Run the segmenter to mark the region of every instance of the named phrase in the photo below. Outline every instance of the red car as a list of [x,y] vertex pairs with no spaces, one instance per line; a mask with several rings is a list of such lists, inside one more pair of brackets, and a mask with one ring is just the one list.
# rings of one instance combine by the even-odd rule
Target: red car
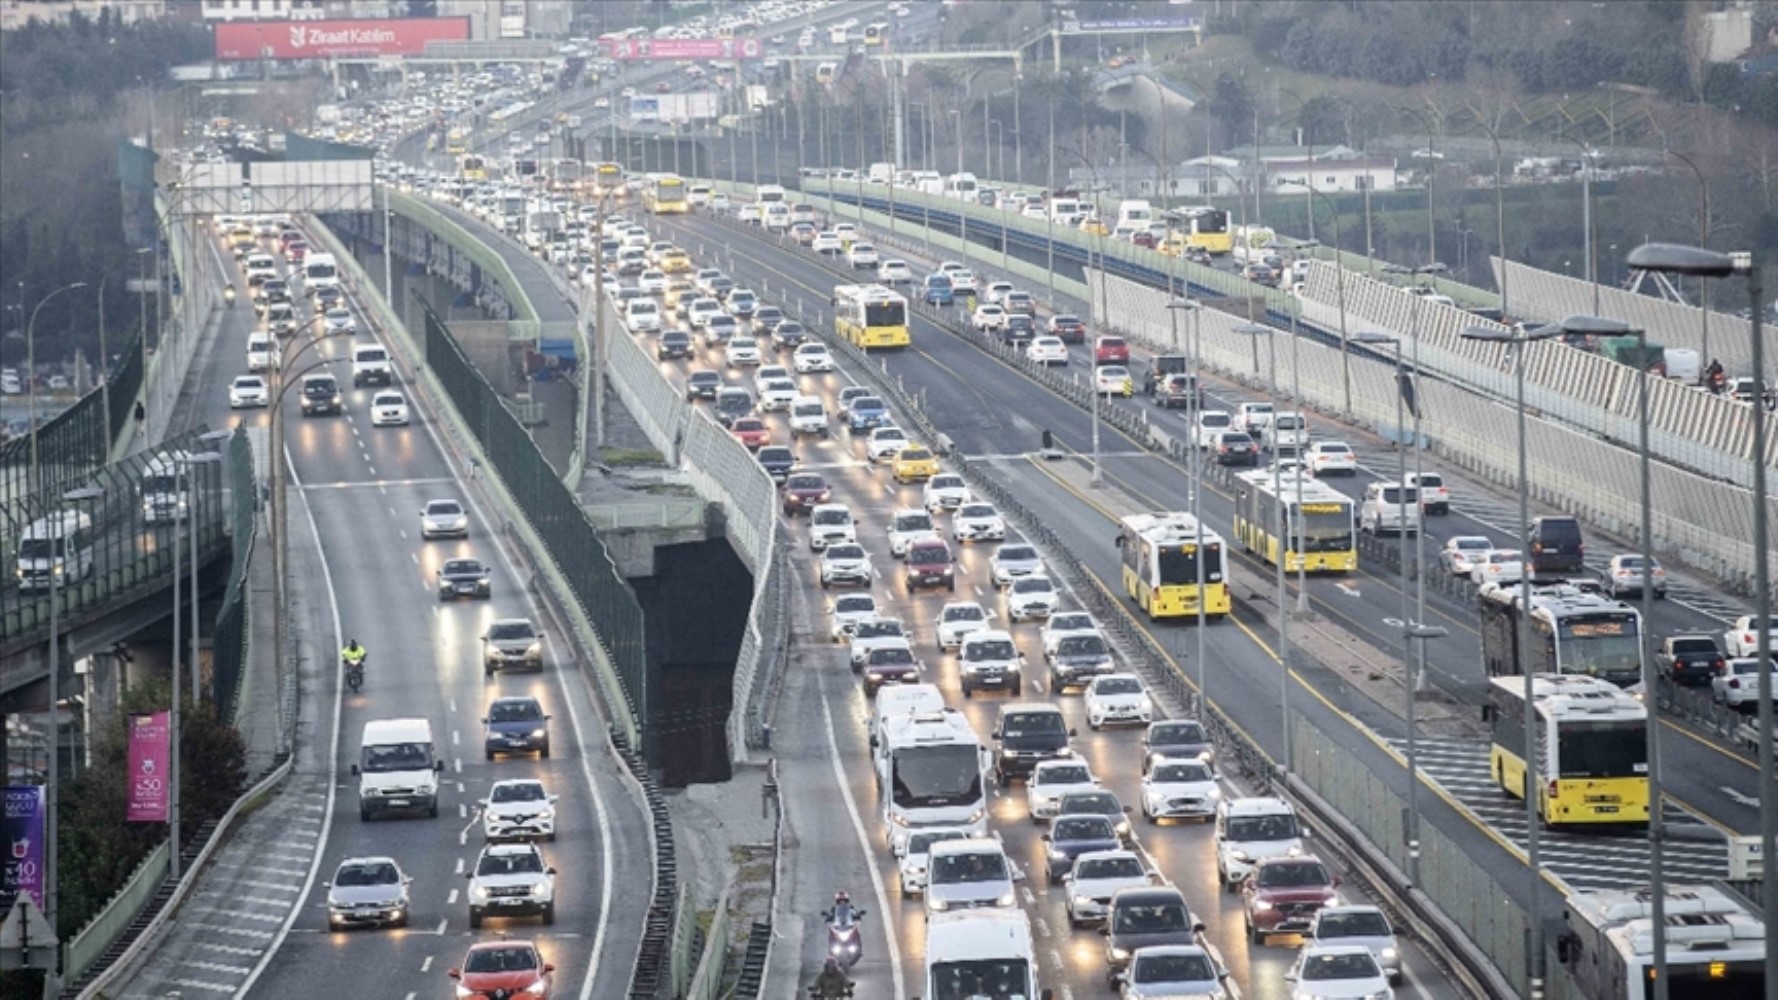
[[1315,856],[1266,858],[1258,861],[1241,885],[1248,933],[1255,944],[1265,944],[1270,935],[1307,932],[1320,909],[1340,902],[1336,889],[1340,882]]
[[814,473],[796,473],[787,477],[782,495],[782,507],[786,516],[794,516],[800,513],[807,513],[816,505],[827,502],[831,496],[831,490],[823,477]]
[[1086,328],[1084,323],[1079,317],[1068,314],[1058,314],[1051,317],[1048,321],[1049,333],[1059,338],[1066,344],[1075,344],[1084,343]]
[[458,982],[456,993],[457,1000],[490,1000],[523,997],[527,1000],[548,1000],[554,966],[544,961],[531,941],[503,941],[473,944],[467,952],[462,967],[449,969],[447,975]]
[[756,450],[771,441],[771,431],[763,419],[756,417],[742,417],[736,419],[730,426],[731,433],[750,450]]
[[1130,360],[1130,351],[1127,343],[1122,337],[1102,336],[1096,340],[1094,351],[1094,365],[1119,364],[1127,365]]

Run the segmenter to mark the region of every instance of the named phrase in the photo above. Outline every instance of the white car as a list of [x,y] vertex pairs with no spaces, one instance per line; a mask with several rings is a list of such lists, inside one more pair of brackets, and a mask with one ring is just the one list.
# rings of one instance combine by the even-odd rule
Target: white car
[[1332,441],[1318,441],[1311,443],[1303,454],[1303,459],[1314,476],[1318,477],[1332,475],[1357,475],[1357,459],[1349,446],[1342,442]]
[[[757,341],[749,337],[734,337],[725,343],[725,363],[730,366],[749,365],[757,365],[760,361],[760,354]],[[793,384],[791,395],[795,395]]]
[[637,281],[637,287],[650,294],[657,294],[662,293],[666,290],[668,279],[664,271],[656,269],[650,269],[642,272]]
[[341,306],[324,311],[323,327],[327,334],[341,334],[355,332],[356,328],[355,318],[349,309]]
[[991,579],[995,586],[1005,588],[1020,577],[1043,574],[1043,565],[1041,557],[1033,546],[1025,544],[1000,546],[990,558]]
[[1118,849],[1085,852],[1076,857],[1072,870],[1063,879],[1070,926],[1077,927],[1103,921],[1108,915],[1110,900],[1121,889],[1149,887],[1155,883],[1135,851]]
[[686,308],[685,314],[688,325],[695,329],[702,328],[712,317],[726,314],[721,302],[713,297],[703,297],[692,300]]
[[1006,535],[1005,521],[996,508],[986,502],[973,500],[963,504],[952,517],[952,536],[959,543],[973,541],[1003,541]]
[[1368,948],[1392,985],[1399,985],[1403,978],[1399,947],[1394,931],[1387,917],[1379,907],[1368,905],[1338,905],[1325,907],[1317,912],[1305,937],[1305,946],[1357,945]]
[[255,375],[243,375],[235,378],[231,383],[228,392],[230,409],[260,407],[269,406],[269,390],[263,378]]
[[1003,306],[1006,295],[1017,289],[1011,281],[998,280],[989,283],[982,296],[985,302]]
[[1344,1000],[1348,998],[1368,1000],[1389,1000],[1395,995],[1387,977],[1369,949],[1361,945],[1311,945],[1304,948],[1285,978],[1291,989],[1291,1000]]
[[1127,390],[1133,388],[1133,382],[1129,370],[1121,365],[1102,365],[1095,368],[1093,375],[1094,390],[1102,395],[1126,394]]
[[1220,410],[1205,410],[1198,415],[1193,427],[1193,433],[1199,449],[1215,449],[1219,443],[1222,434],[1233,429],[1233,418],[1231,412]]
[[873,596],[868,593],[842,594],[828,605],[830,639],[835,643],[849,642],[852,631],[859,622],[879,617],[879,609]]
[[[1712,700],[1727,707],[1739,710],[1750,710],[1758,706],[1758,658],[1741,657],[1726,660],[1717,673],[1711,678]],[[1774,670],[1773,692],[1778,692],[1778,670]]]
[[874,428],[867,439],[865,449],[868,460],[873,463],[891,460],[903,448],[911,443],[906,434],[901,428],[892,426]]
[[[1724,634],[1724,646],[1727,657],[1738,658],[1753,657],[1757,655],[1758,625],[1758,617],[1753,615],[1743,615],[1736,619],[1732,626]],[[1769,632],[1768,647],[1778,653],[1778,615],[1770,619],[1772,623]]]
[[840,222],[833,225],[833,231],[844,243],[856,242],[859,236],[856,225],[852,223]]
[[899,560],[905,556],[909,547],[917,540],[938,537],[931,514],[922,509],[902,508],[892,514],[888,528],[888,536],[891,555]]
[[811,249],[819,253],[828,254],[836,254],[841,252],[842,244],[839,236],[831,230],[824,230],[817,233],[810,245]]
[[978,331],[998,331],[1005,327],[1007,314],[1003,307],[993,304],[983,304],[976,308],[971,318],[971,325]]
[[[758,397],[758,407],[763,412],[788,411],[792,402],[800,395],[796,384],[788,378],[767,379],[759,388]],[[732,352],[735,345],[731,343],[730,348]]]
[[846,251],[846,257],[851,266],[856,269],[869,268],[875,269],[879,262],[879,255],[874,245],[868,243],[856,242]]
[[880,616],[859,621],[854,625],[849,637],[849,659],[855,667],[863,665],[872,650],[881,648],[911,646],[909,637],[901,620],[897,618]]
[[806,374],[820,372],[830,372],[834,370],[834,361],[826,346],[819,343],[807,342],[797,346],[792,356],[792,363],[795,371],[799,374]]
[[535,779],[508,779],[495,782],[480,806],[485,840],[536,838],[552,841],[556,840],[555,815],[556,796],[548,793],[543,783]]
[[429,500],[420,513],[422,540],[443,537],[468,537],[469,529],[467,512],[459,501],[449,499]]
[[961,476],[955,473],[941,473],[928,479],[923,491],[923,503],[928,511],[936,514],[942,511],[953,511],[963,506],[969,498],[969,489]]
[[869,556],[861,546],[855,543],[828,544],[823,552],[819,569],[820,583],[824,590],[838,583],[869,586],[874,574]]
[[840,503],[817,504],[810,512],[810,546],[813,551],[821,551],[833,544],[856,543],[856,531],[855,520],[846,504]]
[[470,874],[469,896],[469,927],[479,929],[487,915],[503,916],[539,915],[545,925],[553,925],[555,916],[554,896],[555,870],[545,864],[540,851],[531,843],[516,844],[490,844],[483,849]]
[[1439,555],[1440,562],[1455,576],[1470,576],[1474,569],[1478,558],[1495,548],[1493,541],[1486,536],[1474,535],[1458,535],[1447,540]]
[[1107,724],[1122,723],[1146,725],[1151,721],[1153,709],[1152,700],[1138,676],[1126,673],[1114,673],[1097,676],[1087,686],[1083,698],[1090,728],[1096,730]]
[[1473,565],[1469,575],[1472,582],[1478,586],[1489,584],[1520,584],[1523,574],[1523,563],[1521,555],[1517,550],[1501,549],[1492,549],[1473,558]]
[[914,279],[913,271],[905,261],[898,259],[888,259],[880,262],[877,268],[877,281],[886,285],[911,284]]
[[950,841],[965,840],[977,834],[969,827],[923,827],[916,832],[911,832],[898,859],[899,874],[901,889],[904,896],[916,896],[923,893],[927,882],[929,853],[933,845]]
[[1056,817],[1060,800],[1065,794],[1098,790],[1100,785],[1085,762],[1077,759],[1039,761],[1026,782],[1028,811],[1033,823],[1045,822]]
[[1212,820],[1222,791],[1209,764],[1199,760],[1169,759],[1156,764],[1142,779],[1141,792],[1143,815],[1152,824],[1164,819],[1185,819]]
[[950,272],[954,294],[963,295],[972,294],[977,291],[977,280],[973,273],[966,269]]
[[941,651],[960,647],[966,636],[989,628],[994,615],[977,602],[949,602],[942,607],[935,626],[937,646]]
[[1066,345],[1060,338],[1052,336],[1040,336],[1033,339],[1026,349],[1027,359],[1033,363],[1046,365],[1068,365],[1069,355]]
[[1091,634],[1100,634],[1099,624],[1089,613],[1082,611],[1055,612],[1046,620],[1040,632],[1040,641],[1046,658],[1053,656],[1057,646],[1062,639],[1072,635]]
[[383,390],[377,392],[373,397],[370,410],[372,425],[376,427],[385,426],[405,426],[410,422],[409,408],[404,396],[399,391]]
[[1007,591],[1008,617],[1014,622],[1047,618],[1054,610],[1059,600],[1059,594],[1047,576],[1035,574],[1018,577],[1013,580]]

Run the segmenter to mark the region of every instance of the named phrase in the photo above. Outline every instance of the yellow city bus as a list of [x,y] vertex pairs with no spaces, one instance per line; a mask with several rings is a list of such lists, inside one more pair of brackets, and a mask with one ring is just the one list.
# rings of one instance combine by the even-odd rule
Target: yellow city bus
[[1224,544],[1222,537],[1187,512],[1157,512],[1124,516],[1116,543],[1120,549],[1124,590],[1151,619],[1197,615],[1201,605],[1205,615],[1219,618],[1231,612],[1232,604],[1223,564]]
[[864,30],[863,41],[866,46],[880,46],[884,44],[889,34],[889,25],[883,21],[867,25]]
[[688,188],[683,178],[671,173],[650,178],[644,189],[644,199],[646,211],[655,214],[684,214],[689,211]]
[[[1353,500],[1325,483],[1292,475],[1279,478],[1276,494],[1271,470],[1256,470],[1236,475],[1234,530],[1245,551],[1255,552],[1274,566],[1283,558],[1286,571],[1329,572],[1352,572],[1358,568]],[[1277,535],[1280,524],[1280,494],[1283,502],[1285,542],[1281,545]]]
[[621,166],[614,162],[601,162],[596,165],[594,172],[595,195],[622,199],[625,193],[625,175]]
[[458,156],[468,152],[468,131],[460,126],[449,130],[446,143],[446,155]]
[[[1650,819],[1650,793],[1646,743],[1647,706],[1612,683],[1583,674],[1532,674],[1535,740],[1539,756],[1537,806],[1540,817],[1548,826],[1626,824],[1646,824]],[[1524,677],[1498,676],[1491,679],[1484,715],[1491,728],[1490,770],[1494,782],[1508,794],[1523,799],[1526,793]]]
[[1233,235],[1229,222],[1229,212],[1211,206],[1194,209],[1182,210],[1184,226],[1187,230],[1186,241],[1188,246],[1201,249],[1213,255],[1223,255],[1232,252]]
[[904,348],[910,344],[907,300],[901,295],[880,285],[839,285],[834,290],[832,301],[835,310],[835,332],[861,348]]
[[465,154],[459,158],[459,176],[465,181],[483,181],[487,179],[486,167],[484,158],[478,154]]

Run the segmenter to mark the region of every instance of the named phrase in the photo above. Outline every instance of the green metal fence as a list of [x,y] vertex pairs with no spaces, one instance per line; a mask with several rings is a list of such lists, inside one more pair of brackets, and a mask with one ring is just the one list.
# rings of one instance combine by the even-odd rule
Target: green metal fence
[[216,614],[212,645],[212,663],[214,694],[221,719],[233,719],[247,655],[249,601],[246,594],[248,563],[254,547],[256,515],[260,505],[251,447],[246,433],[237,431],[227,448],[229,490],[227,514],[232,535],[231,566],[223,601]]
[[463,352],[446,325],[427,302],[415,296],[424,314],[426,361],[530,525],[542,541],[545,555],[556,565],[610,657],[624,691],[630,713],[641,730],[645,756],[655,758],[647,693],[643,611],[634,593],[624,579],[574,492],[562,483],[521,422]]
[[[133,416],[133,405],[142,383],[142,341],[138,333],[123,350],[119,366],[113,374],[111,428],[104,427],[103,387],[95,387],[59,415],[42,423],[37,432],[38,462],[42,471],[42,489],[55,494],[106,463],[119,432]],[[31,464],[32,436],[27,434],[0,444],[0,502],[9,502],[32,492]]]
[[118,362],[110,377],[111,407],[111,425],[109,429],[109,442],[116,442],[122,438],[124,429],[133,421],[134,404],[142,389],[145,374],[144,343],[142,335],[139,331],[130,340],[120,355]]

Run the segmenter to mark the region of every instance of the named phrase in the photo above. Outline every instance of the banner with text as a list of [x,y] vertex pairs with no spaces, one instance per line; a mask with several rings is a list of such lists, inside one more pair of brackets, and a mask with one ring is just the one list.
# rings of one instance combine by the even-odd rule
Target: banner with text
[[224,61],[264,59],[291,60],[342,58],[374,58],[424,55],[427,42],[467,42],[470,38],[470,23],[467,17],[320,20],[316,21],[246,21],[219,23],[214,26],[215,60]]
[[44,902],[44,846],[45,790],[43,786],[15,786],[4,788],[4,825],[0,829],[6,848],[4,867],[0,871],[0,912],[11,912],[20,892],[27,894],[40,910]]
[[601,39],[608,57],[619,60],[730,60],[759,58],[763,53],[761,42],[756,38],[729,39],[705,38],[697,39]]
[[128,770],[130,785],[126,818],[128,822],[167,822],[169,817],[170,775],[170,731],[169,712],[131,714],[128,736]]

